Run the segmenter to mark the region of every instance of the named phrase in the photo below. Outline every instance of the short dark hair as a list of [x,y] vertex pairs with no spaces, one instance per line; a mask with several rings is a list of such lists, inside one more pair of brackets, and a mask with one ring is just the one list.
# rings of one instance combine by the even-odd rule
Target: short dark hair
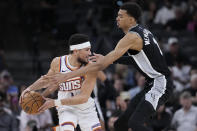
[[[74,34],[70,36],[68,43],[69,48],[71,47],[69,46],[79,44],[89,41],[89,37],[87,35],[83,34]],[[69,51],[72,55],[73,51],[70,51],[70,48],[69,50]]]
[[69,46],[72,45],[80,44],[85,42],[89,41],[89,37],[87,35],[83,34],[75,34],[71,35],[71,37],[69,39],[68,44]]
[[136,21],[138,21],[141,16],[142,12],[141,7],[137,4],[133,2],[127,2],[123,4],[120,8],[120,9],[128,11],[127,12],[127,14],[135,18]]

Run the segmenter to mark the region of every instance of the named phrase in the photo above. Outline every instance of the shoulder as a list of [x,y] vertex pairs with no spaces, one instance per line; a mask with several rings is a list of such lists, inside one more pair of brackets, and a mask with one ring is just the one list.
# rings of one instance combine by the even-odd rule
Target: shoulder
[[138,35],[138,33],[131,31],[129,31],[123,38],[130,40],[137,40],[142,38]]
[[53,58],[53,59],[51,63],[56,63],[60,61],[60,57],[57,57]]
[[60,57],[57,57],[53,58],[53,59],[51,63],[51,69],[56,70],[58,71],[60,64]]
[[140,37],[138,33],[136,33],[128,32],[123,38],[123,42],[127,44],[130,48],[131,49],[140,51],[143,47],[143,41],[141,37]]

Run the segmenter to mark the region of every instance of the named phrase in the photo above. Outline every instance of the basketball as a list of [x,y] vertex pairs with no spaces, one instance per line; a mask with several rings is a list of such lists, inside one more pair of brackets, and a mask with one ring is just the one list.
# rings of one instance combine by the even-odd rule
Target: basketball
[[38,113],[38,109],[43,105],[45,101],[41,95],[37,92],[36,92],[30,91],[32,92],[27,92],[24,96],[22,100],[21,106],[24,111],[29,114],[32,114],[33,115]]

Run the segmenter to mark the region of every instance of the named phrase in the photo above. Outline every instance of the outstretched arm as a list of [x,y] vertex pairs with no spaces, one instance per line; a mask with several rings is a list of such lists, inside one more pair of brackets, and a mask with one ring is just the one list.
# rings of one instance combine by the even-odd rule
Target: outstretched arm
[[115,61],[122,56],[130,49],[136,50],[139,51],[143,48],[142,40],[140,37],[133,33],[127,33],[118,43],[115,49],[109,53],[105,56],[100,55],[96,55],[95,58],[98,60],[95,62],[91,63],[86,66],[75,71],[64,74],[58,74],[46,77],[46,79],[48,79],[56,83],[60,83],[68,79],[79,76],[82,76],[88,73],[92,72],[96,72],[104,69]]

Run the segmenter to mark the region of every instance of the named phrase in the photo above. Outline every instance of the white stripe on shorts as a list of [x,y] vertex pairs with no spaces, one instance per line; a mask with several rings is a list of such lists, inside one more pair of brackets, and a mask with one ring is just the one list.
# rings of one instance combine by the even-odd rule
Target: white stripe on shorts
[[145,100],[151,103],[155,110],[156,110],[159,100],[162,96],[164,93],[165,95],[166,87],[166,83],[167,81],[164,75],[159,77],[158,77],[154,79],[154,83],[153,86],[150,91],[148,91],[145,95]]

